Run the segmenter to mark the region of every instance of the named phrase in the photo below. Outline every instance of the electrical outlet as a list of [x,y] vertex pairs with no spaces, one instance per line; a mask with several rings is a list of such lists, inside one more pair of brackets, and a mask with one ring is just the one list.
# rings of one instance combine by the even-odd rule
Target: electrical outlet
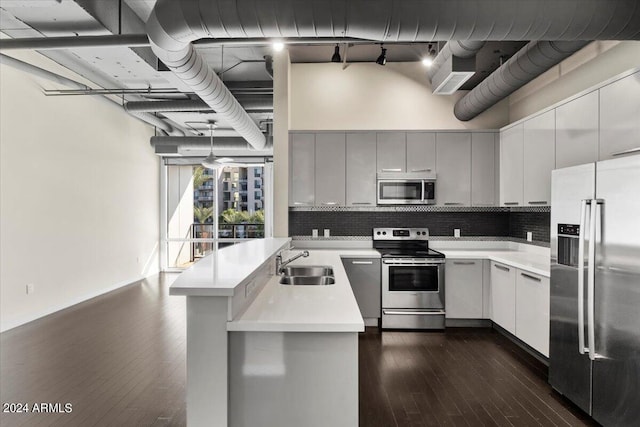
[[459,238],[461,236],[460,231],[460,229],[454,229],[454,237]]
[[35,292],[35,288],[34,284],[31,283],[26,285],[26,293],[27,295],[32,294]]
[[533,233],[531,232],[527,232],[526,234],[527,238],[526,236],[527,241],[531,242],[533,238]]
[[317,238],[319,236],[318,231],[318,229],[312,229],[312,237]]
[[330,229],[324,229],[324,237],[330,237]]

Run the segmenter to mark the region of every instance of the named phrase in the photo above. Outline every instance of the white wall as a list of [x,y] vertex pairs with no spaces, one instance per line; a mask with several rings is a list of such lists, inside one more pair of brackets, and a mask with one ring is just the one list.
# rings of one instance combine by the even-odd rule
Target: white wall
[[[148,144],[154,129],[130,117],[119,108],[90,96],[44,97],[42,88],[65,88],[5,66],[0,67],[0,269],[0,329],[5,330],[94,296],[158,271],[159,211],[159,161]],[[82,79],[36,53],[14,55],[25,61],[77,80]],[[35,285],[34,294],[26,295],[26,284]]]
[[619,42],[615,41],[604,41],[592,43],[535,79],[514,93],[508,98],[509,106],[510,123],[521,119],[613,77],[627,70],[640,66],[640,41]]
[[385,67],[372,63],[353,63],[343,70],[341,64],[332,63],[312,64],[292,64],[290,75],[290,130],[363,130],[456,129],[497,129],[507,124],[509,116],[507,100],[501,102],[471,121],[463,122],[456,119],[453,113],[455,102],[468,92],[460,91],[453,95],[433,95],[424,67],[420,62],[388,63]]
[[291,65],[288,52],[285,50],[274,55],[274,77],[273,81],[274,91],[274,115],[273,138],[274,165],[273,206],[273,231],[274,237],[288,237],[288,193],[289,163],[288,132],[290,128],[291,110],[290,99],[291,93]]

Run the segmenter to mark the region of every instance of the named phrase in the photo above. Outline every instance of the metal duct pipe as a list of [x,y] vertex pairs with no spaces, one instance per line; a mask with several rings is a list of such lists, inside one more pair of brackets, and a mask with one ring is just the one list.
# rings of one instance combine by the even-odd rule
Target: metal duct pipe
[[[88,86],[71,79],[59,75],[49,71],[0,53],[0,63],[10,66],[19,70],[27,72],[38,77],[46,79],[55,83],[76,89],[85,90],[90,89]],[[157,117],[147,113],[132,113],[132,115],[148,124],[157,127],[170,135],[179,136],[184,136],[186,133],[182,130],[177,128]],[[121,104],[106,96],[101,96],[100,99],[104,99],[121,108]]]
[[[129,112],[169,112],[192,111],[212,111],[210,106],[201,100],[173,100],[169,101],[134,101],[125,103],[124,108]],[[237,97],[243,107],[248,111],[256,110],[263,111],[273,110],[273,102],[272,97]]]
[[89,47],[115,47],[119,46],[130,47],[149,47],[150,43],[147,34],[133,34],[129,35],[82,36],[74,37],[40,37],[36,38],[0,39],[0,51],[25,49],[44,50],[65,49]]
[[463,41],[450,41],[445,44],[433,61],[432,65],[427,71],[427,75],[430,80],[432,80],[434,75],[436,75],[438,71],[442,66],[452,55],[463,58],[467,58],[475,56],[478,51],[484,46],[485,42],[483,41],[478,41],[467,40]]
[[586,41],[572,41],[568,42],[556,41],[532,41],[526,45],[506,62],[456,103],[454,109],[455,117],[462,121],[467,121],[472,119],[532,80],[585,46],[590,42]]

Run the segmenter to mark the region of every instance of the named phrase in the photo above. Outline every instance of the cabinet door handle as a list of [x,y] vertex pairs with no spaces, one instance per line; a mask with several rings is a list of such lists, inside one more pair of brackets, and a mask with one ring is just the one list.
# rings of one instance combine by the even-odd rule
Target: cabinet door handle
[[373,263],[373,261],[352,261],[352,264],[357,265],[372,265]]
[[370,205],[373,203],[369,202],[352,202],[353,205]]
[[533,205],[538,204],[548,204],[548,202],[546,201],[530,201],[527,203]]
[[632,154],[638,152],[640,152],[640,147],[636,147],[631,149],[618,152],[612,154],[612,156],[618,156],[628,154]]
[[383,167],[382,172],[400,172],[402,171],[401,168],[384,168]]
[[428,168],[424,169],[412,169],[411,172],[431,172],[432,170],[431,168]]
[[526,273],[521,273],[521,277],[522,276],[531,280],[538,281],[536,282],[541,282],[542,279],[538,277],[533,276]]
[[294,202],[294,205],[308,205],[308,203],[300,202]]
[[462,205],[465,203],[459,202],[445,202],[444,205]]
[[477,263],[474,261],[453,261],[453,264],[456,265],[474,265]]
[[337,202],[323,202],[322,205],[327,205],[332,206],[337,204]]
[[518,205],[519,202],[504,202],[504,205]]
[[494,267],[504,271],[510,271],[510,268],[497,264],[494,264]]

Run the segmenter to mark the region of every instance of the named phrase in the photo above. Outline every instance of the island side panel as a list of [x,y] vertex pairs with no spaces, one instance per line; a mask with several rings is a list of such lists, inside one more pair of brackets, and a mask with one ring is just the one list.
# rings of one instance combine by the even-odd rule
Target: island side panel
[[226,328],[228,301],[227,297],[216,297],[188,296],[187,301],[187,423],[188,427],[213,426],[227,426],[228,414],[228,389],[227,385],[228,371],[228,334]]
[[229,332],[229,382],[230,388],[229,427],[253,427],[258,425],[288,427],[324,427],[328,426],[343,427],[358,427],[358,333],[244,332]]

